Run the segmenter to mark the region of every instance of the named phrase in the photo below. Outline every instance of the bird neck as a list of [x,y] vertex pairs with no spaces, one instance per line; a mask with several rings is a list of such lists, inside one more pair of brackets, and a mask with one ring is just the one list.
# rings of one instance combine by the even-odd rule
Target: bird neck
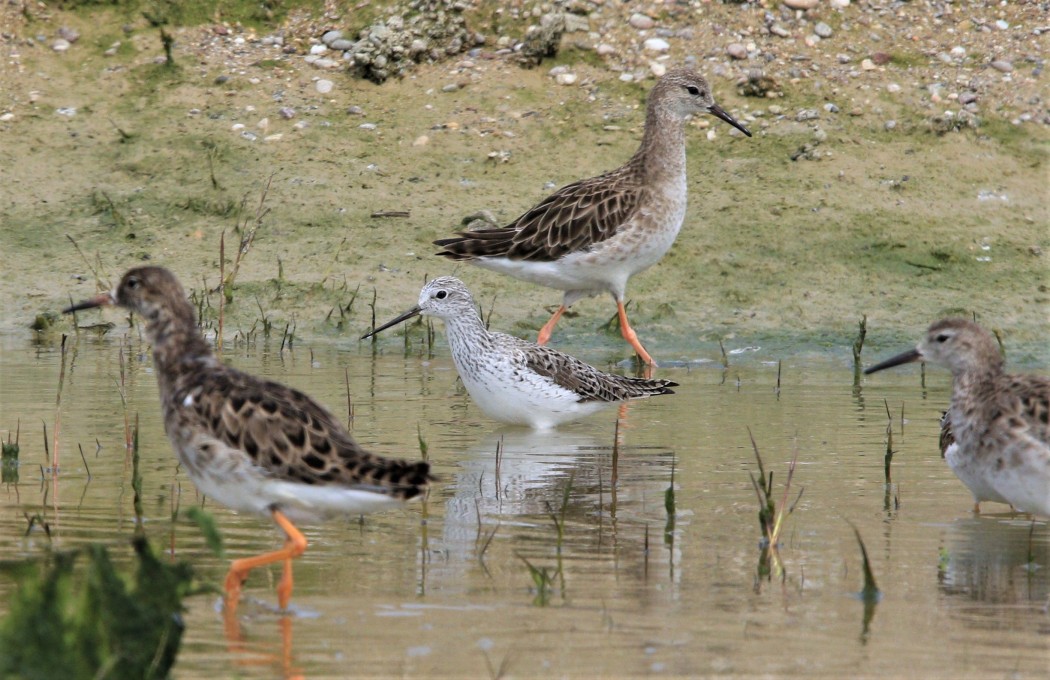
[[450,348],[454,354],[472,353],[480,347],[484,347],[490,344],[491,334],[485,327],[476,310],[472,307],[468,310],[464,310],[459,314],[443,318]]
[[670,108],[667,104],[657,101],[648,108],[643,140],[633,160],[640,163],[647,178],[651,181],[657,178],[676,178],[686,173],[686,157],[684,119]]
[[986,390],[993,390],[1004,374],[1004,365],[1001,357],[997,351],[987,356],[986,361],[974,362],[964,366],[953,366],[953,395],[981,393]]
[[211,347],[204,338],[197,327],[193,307],[184,299],[179,299],[169,306],[157,307],[144,316],[146,335],[152,345],[154,360],[160,381],[165,382],[188,367],[202,363],[213,364],[215,360]]

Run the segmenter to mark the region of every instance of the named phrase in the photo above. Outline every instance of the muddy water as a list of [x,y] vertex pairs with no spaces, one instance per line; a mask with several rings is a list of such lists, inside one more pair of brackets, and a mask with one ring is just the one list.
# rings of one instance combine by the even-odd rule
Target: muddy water
[[[226,359],[237,366],[305,389],[345,419],[349,381],[355,436],[367,447],[387,455],[418,456],[421,435],[440,480],[424,505],[308,529],[309,550],[297,563],[292,617],[276,614],[275,571],[257,570],[248,581],[237,619],[225,624],[216,595],[187,599],[187,629],[176,677],[496,676],[739,675],[970,677],[1045,677],[1050,663],[1050,531],[1046,525],[1007,515],[972,516],[970,495],[943,464],[937,452],[938,418],[948,396],[948,376],[930,370],[923,389],[917,369],[879,375],[854,390],[848,360],[819,358],[783,362],[778,395],[776,358],[761,349],[737,355],[728,373],[712,363],[663,368],[658,373],[681,383],[677,395],[634,404],[622,416],[614,409],[547,435],[500,427],[483,416],[458,385],[446,350],[429,361],[395,352],[342,351],[334,345],[284,352],[227,348]],[[0,428],[23,424],[20,481],[0,486],[0,552],[5,560],[39,557],[49,549],[101,541],[126,563],[134,520],[129,468],[126,462],[118,343],[83,339],[69,350],[59,418],[60,475],[47,471],[41,422],[53,437],[61,356],[56,347],[38,348],[7,340],[0,355]],[[131,341],[125,379],[128,413],[140,417],[146,531],[156,547],[193,562],[202,580],[220,586],[228,561],[209,552],[195,524],[172,515],[202,501],[176,465],[162,430],[152,368],[141,344]],[[760,557],[756,496],[747,473],[757,470],[746,428],[751,428],[779,497],[793,451],[799,459],[791,496],[804,493],[786,522],[780,552],[784,578],[758,576]],[[229,558],[271,550],[280,540],[266,520],[238,515],[205,502],[220,524]],[[850,523],[863,535],[883,597],[872,611],[856,596],[862,585],[861,557]],[[893,484],[884,484],[887,405],[893,415]],[[46,518],[52,538],[35,528],[26,535],[26,514]],[[17,584],[0,570],[0,610]],[[526,563],[549,576],[549,589],[538,588]]]

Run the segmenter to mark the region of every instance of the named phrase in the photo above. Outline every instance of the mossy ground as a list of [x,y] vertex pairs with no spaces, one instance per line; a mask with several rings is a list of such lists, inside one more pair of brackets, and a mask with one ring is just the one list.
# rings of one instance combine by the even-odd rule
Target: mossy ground
[[[27,335],[36,315],[95,292],[95,280],[68,235],[112,284],[126,268],[146,261],[171,267],[189,288],[203,290],[219,281],[219,236],[225,230],[231,259],[238,225],[252,220],[265,185],[273,177],[258,238],[242,264],[225,329],[248,329],[265,313],[277,328],[294,319],[298,333],[354,342],[370,323],[372,289],[377,289],[376,315],[381,321],[413,304],[424,277],[452,273],[464,278],[487,309],[495,297],[494,327],[528,335],[541,325],[561,294],[434,257],[431,240],[452,234],[463,216],[483,208],[508,221],[548,193],[544,183],[561,184],[615,167],[632,154],[640,138],[646,84],[623,84],[586,54],[561,53],[586,86],[557,87],[543,69],[523,70],[510,63],[488,62],[476,81],[449,74],[450,64],[419,67],[410,77],[378,86],[340,72],[314,71],[299,58],[261,59],[233,68],[208,53],[206,30],[177,29],[175,70],[152,61],[163,53],[157,32],[139,19],[129,37],[118,29],[128,15],[120,8],[84,8],[61,18],[83,34],[73,51],[61,56],[43,47],[19,47],[22,68],[5,71],[1,90],[16,119],[0,125],[0,184],[4,262],[2,333]],[[714,119],[697,122],[690,134],[690,204],[685,226],[672,251],[660,264],[631,281],[632,319],[642,336],[687,355],[697,338],[781,336],[818,347],[827,336],[850,338],[865,313],[872,331],[913,338],[932,320],[946,313],[967,313],[1006,332],[1010,344],[1043,347],[1050,309],[1046,128],[1017,126],[990,115],[978,130],[936,135],[916,112],[880,98],[859,116],[823,116],[822,161],[791,161],[791,153],[814,138],[810,127],[779,120],[745,140]],[[580,318],[563,321],[563,338],[620,348],[620,342],[593,333],[614,311],[605,298],[578,304]],[[731,82],[715,83],[718,100],[728,110],[764,109],[769,102],[738,97]],[[822,105],[822,95],[799,90],[776,102],[787,111]],[[316,77],[332,78],[336,89],[323,97],[313,88]],[[238,121],[259,135],[252,143],[230,130]],[[410,210],[409,218],[371,218],[380,210]],[[902,52],[887,68],[907,71],[912,57]],[[276,115],[282,105],[297,109],[291,122]],[[61,106],[77,106],[73,118],[54,113]],[[115,57],[101,54],[117,39],[122,43]],[[351,104],[365,109],[364,118],[345,113]],[[893,133],[882,129],[887,117],[899,121]],[[509,152],[507,162],[489,159],[490,152]],[[444,84],[464,82],[456,92],[442,92]],[[266,132],[255,127],[263,116],[271,122]]]

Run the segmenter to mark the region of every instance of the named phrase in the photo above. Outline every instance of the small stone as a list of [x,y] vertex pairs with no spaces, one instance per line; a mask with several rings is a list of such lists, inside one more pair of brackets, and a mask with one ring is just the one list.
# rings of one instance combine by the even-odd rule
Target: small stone
[[875,70],[877,67],[871,59],[864,59],[861,63],[862,70],[869,71]]
[[322,69],[332,69],[340,66],[339,62],[333,59],[322,57],[313,61],[312,64],[315,68]]
[[897,122],[891,119],[884,123],[884,129],[887,131],[892,131],[897,127]]
[[1009,73],[1013,71],[1013,66],[1011,62],[1004,60],[995,60],[990,63],[991,67],[996,70],[1005,73]]
[[959,103],[963,105],[967,105],[976,102],[977,98],[977,93],[970,91],[959,93],[958,99]]
[[268,129],[269,125],[269,120],[267,117],[263,117],[256,125],[257,128],[264,131]]
[[650,71],[655,77],[659,78],[666,74],[667,68],[663,63],[657,62],[651,62],[650,65]]
[[725,47],[727,55],[734,59],[743,60],[747,58],[748,54],[746,47],[742,44],[733,42]]
[[69,50],[72,44],[69,41],[62,38],[59,38],[54,41],[52,45],[52,49],[57,52],[65,52]]
[[769,114],[771,115],[777,116],[783,114],[783,108],[777,105],[772,105],[768,107]]
[[603,57],[615,55],[617,51],[616,48],[611,45],[604,43],[597,45],[596,51],[598,55]]
[[827,102],[829,103],[825,103],[823,107],[826,112],[833,113],[838,113],[840,110],[838,106],[833,103]]
[[301,130],[307,128],[309,124],[307,121],[303,121],[301,120],[294,124],[293,127],[294,130]]
[[639,13],[634,13],[630,18],[628,23],[632,27],[639,30],[647,30],[652,29],[655,25],[654,20],[646,15]]
[[332,81],[325,79],[319,79],[315,84],[315,88],[318,93],[323,94],[327,94],[331,92],[334,88],[334,84]]
[[850,0],[830,0],[831,6],[836,9],[844,9],[850,5]]
[[295,109],[290,107],[281,107],[278,112],[281,117],[286,120],[291,119],[296,115]]
[[771,33],[779,37],[786,38],[790,36],[790,32],[779,23],[775,23],[768,29]]
[[70,43],[74,43],[78,40],[80,36],[79,32],[72,28],[63,26],[58,29],[57,35]]
[[343,33],[339,30],[330,30],[323,34],[321,40],[325,45],[331,45],[335,41],[340,39],[343,37]]
[[237,131],[244,130],[246,126],[244,124],[240,123],[236,123],[231,126],[231,131]]
[[820,0],[783,0],[783,4],[792,9],[801,10],[807,10],[815,8]]
[[77,111],[76,107],[61,107],[56,110],[56,114],[67,117],[73,117],[76,115]]
[[623,72],[619,77],[620,82],[633,82],[634,78],[633,74],[628,72]]
[[460,89],[460,85],[457,83],[450,83],[445,85],[441,88],[442,92],[448,93],[456,91]]
[[309,53],[313,55],[322,55],[328,51],[328,47],[323,44],[315,44],[310,47]]
[[889,83],[886,87],[887,92],[892,93],[899,93],[902,89],[900,85],[896,83]]
[[363,116],[366,114],[361,106],[353,105],[347,108],[347,114],[357,116]]
[[966,51],[964,47],[960,46],[955,46],[950,50],[950,54],[952,57],[960,59],[966,56]]
[[283,133],[275,133],[264,137],[264,141],[269,142],[273,142],[280,141],[283,137]]
[[345,51],[349,50],[353,48],[355,44],[353,41],[341,38],[331,42],[329,46],[332,50]]
[[571,13],[567,13],[563,15],[565,32],[569,33],[580,32],[585,33],[590,31],[590,25],[587,17]]
[[213,82],[218,85],[224,84],[230,80],[228,75],[221,75],[216,77]]
[[650,38],[645,41],[643,45],[646,50],[656,52],[667,52],[670,47],[669,43],[661,38]]
[[796,115],[796,121],[800,122],[804,122],[810,120],[819,119],[819,114],[816,110],[810,109],[801,109]]
[[558,84],[567,86],[575,84],[577,81],[577,75],[573,73],[560,73],[556,75],[555,79]]
[[16,118],[14,114],[10,112],[6,112],[0,116],[0,122],[9,122]]
[[373,123],[365,123],[358,125],[359,129],[370,131],[377,129],[377,125]]
[[1010,26],[1008,22],[1002,19],[1000,19],[995,22],[998,29],[1003,30],[1007,30]]
[[824,39],[830,38],[833,34],[832,28],[827,24],[823,22],[819,22],[814,28],[814,33],[820,37]]
[[412,144],[413,147],[422,147],[428,145],[430,140],[429,136],[425,135],[421,135],[414,140]]
[[254,141],[258,139],[258,136],[252,132],[247,130],[243,130],[240,135],[243,138],[249,141]]

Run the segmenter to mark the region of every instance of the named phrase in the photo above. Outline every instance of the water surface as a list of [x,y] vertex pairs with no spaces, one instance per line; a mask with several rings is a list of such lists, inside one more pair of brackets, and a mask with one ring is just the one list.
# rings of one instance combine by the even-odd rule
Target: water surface
[[[854,389],[851,366],[837,357],[774,355],[763,349],[733,355],[730,370],[702,361],[657,371],[680,384],[676,395],[632,404],[624,415],[613,409],[550,433],[502,427],[483,416],[459,385],[446,349],[431,359],[328,345],[284,351],[229,347],[224,358],[237,367],[303,388],[346,420],[349,383],[355,437],[368,448],[387,455],[418,457],[422,436],[439,480],[427,500],[397,511],[307,528],[310,548],[297,563],[291,618],[276,613],[276,570],[251,573],[231,636],[214,594],[187,598],[187,628],[176,677],[372,676],[504,676],[740,675],[970,677],[1046,677],[1050,664],[1050,529],[989,503],[980,517],[971,515],[972,498],[937,455],[938,422],[950,390],[947,373],[930,370],[923,387],[917,367],[878,375]],[[120,384],[120,344],[84,338],[69,347],[60,409],[55,406],[62,357],[56,346],[29,347],[8,339],[0,356],[0,433],[22,424],[19,482],[0,485],[0,552],[5,560],[39,558],[49,550],[102,541],[126,564],[134,523]],[[229,562],[210,553],[197,527],[179,513],[202,501],[176,463],[162,429],[155,381],[146,347],[134,339],[128,343],[125,388],[129,419],[140,418],[145,530],[156,548],[193,563],[201,579],[220,586]],[[786,524],[780,549],[784,578],[761,578],[757,497],[748,474],[758,472],[747,429],[753,433],[779,497],[793,452],[799,459],[790,502],[803,492]],[[203,500],[219,523],[230,558],[277,548],[281,539],[266,519],[239,515]],[[867,615],[860,599],[861,557],[850,523],[863,535],[883,598]],[[51,438],[58,418],[60,474],[52,475],[43,448],[43,422]],[[884,483],[888,404],[893,420],[892,485]],[[0,611],[18,584],[0,571]],[[538,591],[527,564],[550,575],[550,590]],[[33,514],[47,520],[52,535],[26,527]]]

